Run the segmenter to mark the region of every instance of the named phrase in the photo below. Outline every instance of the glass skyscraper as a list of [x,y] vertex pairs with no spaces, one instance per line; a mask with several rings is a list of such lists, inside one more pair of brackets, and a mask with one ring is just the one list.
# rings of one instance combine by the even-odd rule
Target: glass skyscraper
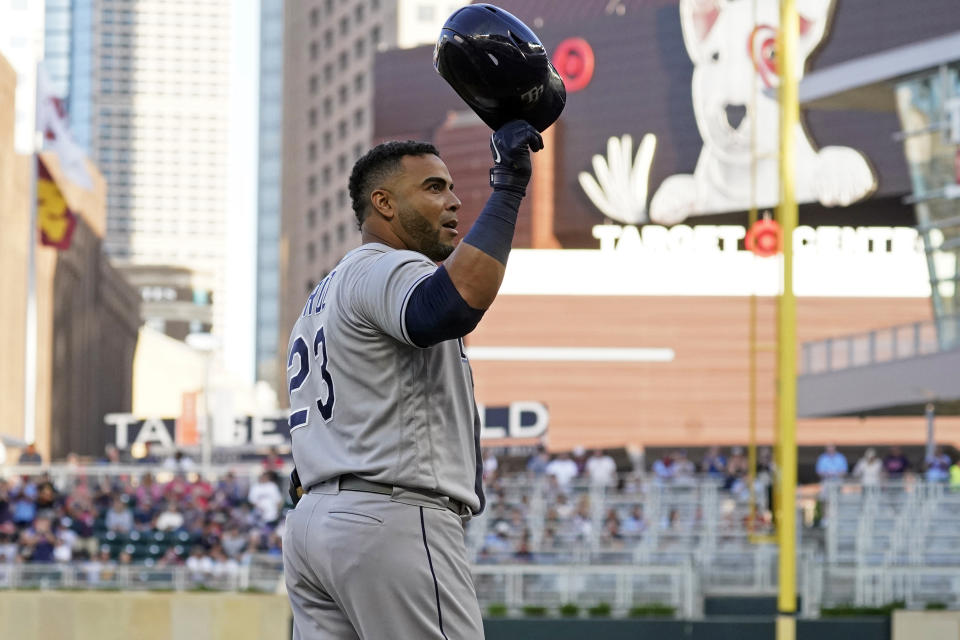
[[274,384],[278,378],[276,352],[279,336],[279,263],[281,198],[280,185],[281,175],[283,64],[283,0],[261,0],[260,23],[260,42],[258,154],[257,248],[256,337],[256,378]]

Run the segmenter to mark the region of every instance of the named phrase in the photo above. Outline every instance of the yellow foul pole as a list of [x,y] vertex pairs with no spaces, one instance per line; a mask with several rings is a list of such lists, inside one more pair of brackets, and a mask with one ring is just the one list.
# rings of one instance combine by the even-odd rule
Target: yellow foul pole
[[798,90],[796,72],[796,51],[799,32],[799,23],[794,0],[781,0],[780,30],[776,58],[780,79],[780,187],[781,195],[778,216],[784,238],[783,259],[783,283],[778,308],[778,440],[780,459],[777,539],[779,548],[779,585],[777,629],[776,640],[796,640],[796,489],[797,467],[796,422],[796,307],[793,289],[793,232],[797,225],[798,214],[794,185],[795,136],[799,121]]

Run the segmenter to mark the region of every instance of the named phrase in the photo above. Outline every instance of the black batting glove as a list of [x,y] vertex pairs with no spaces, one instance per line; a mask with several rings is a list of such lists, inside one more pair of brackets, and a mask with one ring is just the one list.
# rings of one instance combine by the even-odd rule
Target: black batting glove
[[513,120],[505,124],[492,134],[490,145],[495,165],[490,169],[490,185],[495,189],[506,189],[523,195],[532,173],[530,150],[536,152],[543,148],[543,140],[539,133],[532,125],[522,120]]
[[297,470],[294,468],[290,475],[289,495],[294,506],[295,507],[304,493]]

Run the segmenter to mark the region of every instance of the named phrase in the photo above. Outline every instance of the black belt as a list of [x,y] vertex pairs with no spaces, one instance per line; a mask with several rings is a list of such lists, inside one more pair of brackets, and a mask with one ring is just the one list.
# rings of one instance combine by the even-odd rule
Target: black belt
[[[365,492],[386,495],[392,495],[394,491],[394,487],[388,484],[373,482],[362,478],[352,474],[346,474],[339,477],[339,486],[340,490]],[[462,503],[451,498],[446,498],[446,504],[447,508],[458,515],[466,512]],[[426,493],[421,490],[417,490]]]

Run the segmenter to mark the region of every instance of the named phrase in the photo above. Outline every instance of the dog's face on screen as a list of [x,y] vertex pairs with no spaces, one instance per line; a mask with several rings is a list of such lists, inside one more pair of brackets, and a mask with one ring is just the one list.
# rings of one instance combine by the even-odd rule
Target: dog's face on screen
[[[694,64],[692,99],[698,127],[706,147],[726,162],[750,162],[751,132],[754,126],[757,135],[756,152],[761,155],[775,154],[778,148],[777,129],[779,110],[775,92],[779,84],[779,66],[774,53],[780,23],[779,4],[776,0],[690,0],[680,0],[680,12],[685,46]],[[824,36],[833,0],[797,0],[800,28],[795,72],[798,78],[802,76],[806,60]]]

